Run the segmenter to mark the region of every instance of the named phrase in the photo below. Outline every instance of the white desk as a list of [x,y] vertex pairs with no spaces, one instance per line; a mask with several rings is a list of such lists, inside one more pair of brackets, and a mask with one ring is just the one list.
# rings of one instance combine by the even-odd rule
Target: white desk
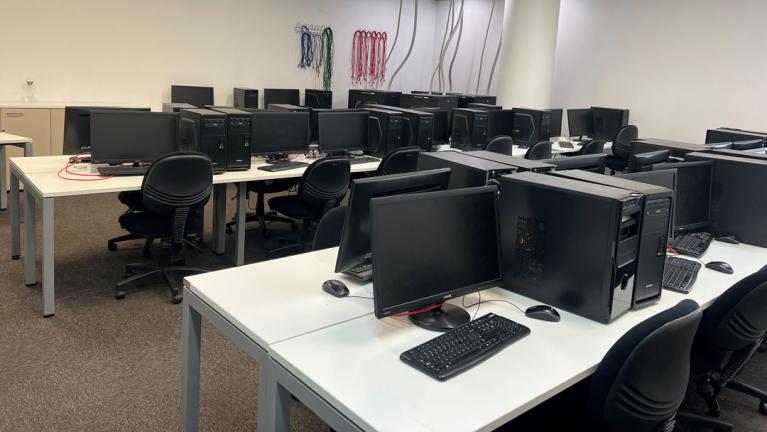
[[[36,200],[42,201],[43,210],[42,228],[43,232],[42,276],[43,288],[43,317],[49,317],[54,315],[54,199],[58,197],[110,193],[140,189],[143,176],[122,176],[99,181],[70,181],[59,178],[58,173],[67,163],[69,156],[46,156],[41,157],[11,158],[11,255],[14,260],[21,256],[19,205],[19,180],[25,184],[25,226],[26,230],[25,281],[27,285],[36,285]],[[235,251],[235,265],[244,265],[245,237],[245,221],[247,206],[247,182],[301,177],[306,167],[277,172],[270,172],[256,169],[267,163],[261,159],[254,159],[251,170],[227,172],[213,176],[214,191],[213,196],[214,207],[212,248],[215,253],[223,254],[225,249],[226,198],[226,184],[233,183],[237,188]],[[378,166],[378,162],[351,164],[351,172],[374,171]],[[317,159],[298,158],[309,162]]]
[[33,141],[29,138],[19,136],[3,132],[0,132],[0,210],[6,210],[8,206],[8,198],[7,191],[5,167],[6,153],[6,146],[13,146],[23,148],[25,158],[33,155]]
[[[552,139],[552,153],[553,157],[557,157],[560,155],[567,153],[574,153],[579,151],[582,145],[582,142],[572,141],[573,148],[560,146],[560,141],[568,141],[564,138],[556,137]],[[513,147],[513,152],[512,156],[517,157],[524,157],[529,147],[519,147],[515,145]],[[608,153],[611,148],[612,142],[606,142],[603,152]]]

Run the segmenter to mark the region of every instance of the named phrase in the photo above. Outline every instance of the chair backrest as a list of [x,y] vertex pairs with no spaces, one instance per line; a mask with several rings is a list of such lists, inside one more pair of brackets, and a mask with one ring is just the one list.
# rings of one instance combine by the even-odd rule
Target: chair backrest
[[757,139],[753,140],[749,140],[739,141],[732,142],[732,143],[730,148],[734,150],[746,150],[759,148],[763,147],[764,141],[761,139]]
[[675,306],[640,323],[619,339],[603,358],[592,377],[588,398],[588,406],[591,417],[603,430],[627,432],[653,432],[660,430],[660,426],[674,419],[677,410],[683,401],[689,380],[691,347],[701,318],[701,312],[697,303],[687,298]]
[[332,209],[325,214],[320,221],[317,227],[312,247],[313,251],[339,246],[347,209],[347,206],[339,206]]
[[506,155],[513,156],[513,141],[511,137],[506,135],[500,135],[492,138],[486,145],[485,150],[497,153]]
[[613,155],[624,160],[628,159],[631,149],[631,143],[638,138],[638,128],[634,125],[627,125],[620,129],[613,141],[612,148]]
[[341,157],[325,157],[309,165],[305,171],[299,183],[298,192],[298,196],[308,205],[314,207],[321,207],[333,205],[342,199],[345,195],[348,189],[350,180],[350,164],[347,158]]
[[671,154],[670,150],[660,150],[637,154],[633,154],[629,157],[629,161],[627,169],[629,173],[651,170],[653,164],[661,163],[667,161]]
[[556,166],[555,170],[560,171],[565,170],[578,169],[597,173],[604,174],[607,160],[607,154],[590,154],[588,155],[579,155],[541,160],[540,162],[550,164]]
[[376,176],[395,174],[399,174],[417,171],[417,166],[419,154],[422,150],[420,147],[414,146],[408,146],[395,149],[387,153],[382,159],[376,172]]
[[526,159],[533,160],[552,159],[552,146],[551,142],[547,141],[542,141],[535,144],[528,149],[524,157]]
[[603,140],[591,140],[582,145],[581,149],[578,152],[579,155],[585,155],[600,154],[604,152],[604,147],[607,141]]

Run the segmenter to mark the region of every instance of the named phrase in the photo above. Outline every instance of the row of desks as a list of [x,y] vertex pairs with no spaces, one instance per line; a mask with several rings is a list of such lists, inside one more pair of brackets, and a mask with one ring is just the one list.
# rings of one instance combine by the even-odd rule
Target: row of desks
[[[506,302],[482,303],[476,316],[492,312],[529,326],[533,333],[486,361],[449,381],[439,382],[399,361],[399,354],[438,335],[411,324],[407,318],[375,319],[370,298],[335,298],[323,292],[320,285],[327,279],[342,278],[355,296],[372,297],[372,283],[360,284],[333,272],[337,248],[189,277],[185,282],[184,299],[183,431],[197,431],[201,316],[206,318],[260,364],[258,413],[259,430],[287,431],[292,393],[337,431],[481,431],[494,429],[592,374],[610,347],[634,325],[689,298],[706,308],[733,283],[767,265],[766,249],[713,242],[702,261],[728,261],[735,270],[733,276],[702,268],[693,291],[688,296],[665,290],[660,301],[643,309],[629,312],[607,325],[560,310],[561,322],[553,323],[530,319]],[[540,303],[500,288],[482,291],[481,300],[509,300],[522,309]],[[476,303],[480,294],[467,295],[466,304]]]

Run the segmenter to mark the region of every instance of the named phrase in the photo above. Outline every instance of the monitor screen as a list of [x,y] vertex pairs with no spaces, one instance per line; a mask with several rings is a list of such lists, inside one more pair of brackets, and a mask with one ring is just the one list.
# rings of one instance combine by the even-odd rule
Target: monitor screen
[[568,109],[567,112],[569,135],[571,137],[577,137],[592,136],[594,132],[593,129],[593,112],[589,107],[584,109]]
[[318,113],[317,121],[318,129],[318,142],[319,152],[328,153],[350,150],[364,150],[368,148],[368,132],[369,112],[365,111],[325,111]]
[[168,153],[176,151],[177,147],[178,113],[122,111],[108,111],[92,110],[91,115],[91,162],[98,164],[102,163],[117,164],[122,163],[152,161]]
[[251,147],[253,155],[270,155],[294,153],[304,153],[308,150],[309,112],[276,112],[264,111],[252,113],[251,140]]
[[550,132],[550,137],[557,137],[561,136],[562,116],[563,111],[560,107],[559,109],[548,109],[551,113]]
[[593,114],[593,138],[597,139],[614,140],[621,128],[628,124],[629,110],[611,108],[591,107]]
[[63,154],[68,155],[73,155],[90,151],[91,146],[90,115],[92,110],[150,111],[150,108],[132,108],[110,107],[84,107],[80,106],[76,107],[66,106],[65,111],[64,136],[63,147]]
[[273,89],[266,88],[264,91],[264,107],[268,107],[272,104],[281,104],[300,105],[300,94],[298,89]]
[[709,161],[670,163],[656,164],[652,166],[653,171],[676,169],[676,186],[674,200],[674,215],[673,222],[675,234],[706,227],[709,223],[713,168],[713,163]]
[[316,144],[318,139],[319,133],[318,118],[318,114],[322,112],[359,112],[359,109],[347,109],[343,108],[339,109],[313,108],[309,111],[310,113],[310,143]]
[[500,272],[496,210],[496,186],[478,187],[376,198],[371,199],[371,244],[375,314],[379,318],[402,312],[414,311],[443,302],[448,299],[485,289],[500,283]]
[[451,171],[449,168],[373,177],[353,180],[348,207],[341,236],[340,246],[335,269],[336,272],[345,272],[356,266],[369,260],[370,250],[370,199],[375,198],[402,194],[443,190],[447,188]]
[[192,86],[172,85],[171,88],[171,103],[188,103],[199,108],[214,104],[214,91],[213,87]]

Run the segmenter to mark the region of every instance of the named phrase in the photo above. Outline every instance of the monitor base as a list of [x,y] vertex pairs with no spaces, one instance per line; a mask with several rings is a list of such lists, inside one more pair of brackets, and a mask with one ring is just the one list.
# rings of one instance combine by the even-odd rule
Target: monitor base
[[410,320],[415,324],[427,330],[445,332],[467,323],[471,320],[470,314],[463,308],[451,304],[443,303],[440,307],[410,316]]

